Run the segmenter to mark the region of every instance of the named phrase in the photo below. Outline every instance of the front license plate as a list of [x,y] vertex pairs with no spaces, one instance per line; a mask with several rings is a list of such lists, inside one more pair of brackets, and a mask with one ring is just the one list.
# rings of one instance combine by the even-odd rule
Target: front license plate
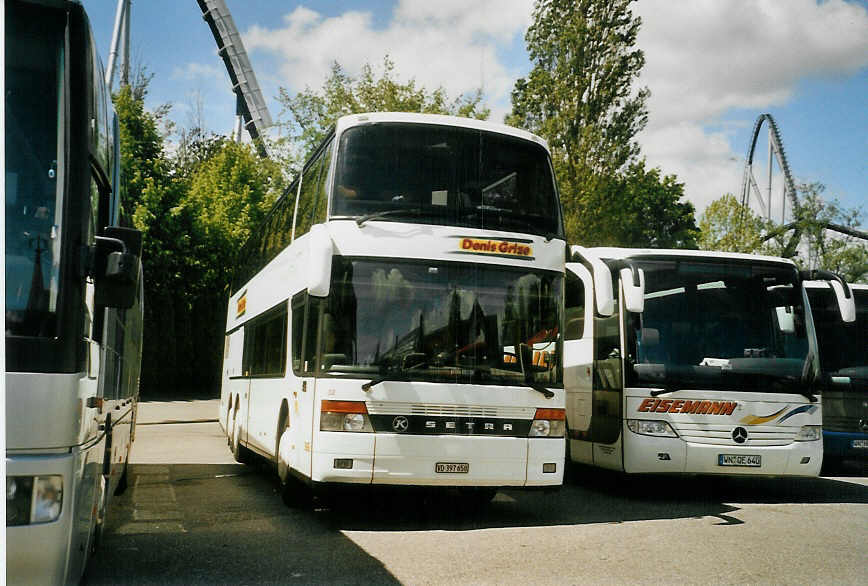
[[435,473],[469,473],[469,463],[435,463]]
[[851,447],[854,448],[860,449],[864,449],[868,448],[868,440],[864,439],[860,439],[856,440],[852,440],[851,443]]
[[718,464],[721,466],[736,466],[757,467],[761,467],[761,455],[726,454],[719,454],[718,459]]

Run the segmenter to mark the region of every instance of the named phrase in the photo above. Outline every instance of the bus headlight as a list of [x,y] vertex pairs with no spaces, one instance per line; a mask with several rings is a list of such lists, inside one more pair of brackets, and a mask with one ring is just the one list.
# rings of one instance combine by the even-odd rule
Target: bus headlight
[[50,475],[48,476],[10,476],[6,478],[6,526],[12,526],[51,522],[58,519],[62,510],[63,488],[62,475]]
[[659,420],[644,420],[631,419],[627,420],[628,429],[637,434],[661,437],[678,437],[677,434],[669,424],[668,422]]
[[795,437],[795,441],[815,441],[821,439],[821,426],[815,425],[806,425],[801,427]]
[[364,402],[358,401],[343,401],[323,400],[321,406],[321,418],[320,431],[374,432]]
[[565,429],[565,409],[538,408],[536,412],[527,437],[564,437]]

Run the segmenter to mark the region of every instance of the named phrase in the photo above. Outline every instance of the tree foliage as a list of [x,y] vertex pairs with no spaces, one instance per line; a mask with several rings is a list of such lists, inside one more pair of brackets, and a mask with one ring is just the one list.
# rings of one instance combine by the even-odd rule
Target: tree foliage
[[734,195],[728,193],[711,203],[701,215],[699,223],[700,235],[698,241],[699,248],[703,250],[747,253],[762,252],[762,236],[767,230],[767,222],[748,208],[742,205]]
[[144,236],[143,251],[145,300],[145,317],[142,388],[146,394],[158,389],[213,388],[218,384],[228,288],[236,251],[255,225],[260,222],[284,186],[284,177],[276,163],[260,160],[250,148],[195,129],[183,133],[181,142],[171,155],[166,153],[160,128],[164,107],[155,114],[144,109],[145,91],[124,87],[115,95],[115,106],[120,123],[122,144],[122,165],[126,188],[125,215]]
[[691,204],[682,201],[683,187],[673,175],[662,176],[660,169],[646,170],[635,137],[647,123],[647,88],[634,89],[633,85],[644,64],[644,55],[635,45],[641,22],[630,10],[631,0],[536,0],[532,22],[525,38],[533,67],[528,76],[517,81],[512,94],[512,111],[506,122],[527,129],[545,138],[550,146],[564,209],[568,240],[584,244],[613,244],[635,246],[695,246],[696,230]]
[[852,235],[840,233],[840,228],[858,233],[863,213],[859,208],[843,209],[837,199],[828,200],[822,197],[825,187],[817,182],[798,186],[799,198],[794,220],[783,226],[778,226],[762,218],[744,206],[731,194],[727,194],[710,205],[701,216],[699,245],[701,249],[766,254],[791,258],[802,268],[818,268],[834,271],[850,282],[868,282],[868,241]]
[[370,64],[366,64],[357,78],[346,73],[338,62],[333,62],[330,74],[318,92],[308,88],[292,97],[284,88],[280,88],[278,99],[289,118],[282,121],[282,125],[286,131],[286,139],[297,157],[302,157],[313,150],[340,116],[356,113],[388,111],[415,112],[453,115],[481,119],[486,119],[490,112],[483,104],[481,90],[451,99],[441,86],[431,91],[417,85],[413,78],[403,84],[394,78],[394,63],[386,55],[383,60],[383,73],[378,77]]
[[[644,159],[629,165],[624,171],[613,176],[599,192],[590,196],[592,205],[588,207],[582,219],[585,228],[589,229],[587,234],[581,234],[577,237],[586,245],[611,245],[654,248],[696,248],[698,232],[695,222],[693,203],[682,201],[685,186],[673,175],[662,176],[659,168],[646,169]],[[568,222],[576,220],[569,217]]]

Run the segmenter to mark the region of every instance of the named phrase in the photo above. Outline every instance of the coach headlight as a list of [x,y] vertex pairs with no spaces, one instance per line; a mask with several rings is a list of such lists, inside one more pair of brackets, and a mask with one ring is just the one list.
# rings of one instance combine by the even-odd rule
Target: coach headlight
[[51,522],[58,519],[62,511],[63,489],[62,475],[50,475],[48,476],[7,476],[6,481],[6,526],[13,526]]
[[821,426],[817,425],[806,425],[801,427],[796,436],[794,441],[815,441],[821,439]]
[[677,434],[669,424],[668,422],[660,420],[646,420],[631,419],[627,420],[628,429],[637,434],[661,437],[678,437]]
[[528,436],[531,437],[564,437],[565,423],[565,409],[537,408]]
[[321,404],[321,416],[320,431],[374,432],[364,402],[358,401],[345,401],[323,400]]

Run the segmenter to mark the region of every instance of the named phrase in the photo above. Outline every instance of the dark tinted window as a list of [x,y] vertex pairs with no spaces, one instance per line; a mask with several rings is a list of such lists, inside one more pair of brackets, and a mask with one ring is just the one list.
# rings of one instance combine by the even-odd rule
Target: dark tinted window
[[282,304],[245,324],[245,341],[243,357],[243,370],[246,376],[281,376],[285,375],[287,327],[287,313],[286,304]]
[[458,127],[412,124],[388,123],[351,128],[341,135],[331,211],[331,217],[354,217],[387,212],[382,218],[396,221],[473,227],[558,236],[562,234],[560,211],[548,156],[544,148],[537,144],[506,135]]
[[63,22],[36,8],[6,2],[5,81],[5,243],[6,299],[5,318],[7,335],[26,336],[53,336],[56,332],[56,321],[59,296],[62,198],[61,155],[58,125],[63,113]]

